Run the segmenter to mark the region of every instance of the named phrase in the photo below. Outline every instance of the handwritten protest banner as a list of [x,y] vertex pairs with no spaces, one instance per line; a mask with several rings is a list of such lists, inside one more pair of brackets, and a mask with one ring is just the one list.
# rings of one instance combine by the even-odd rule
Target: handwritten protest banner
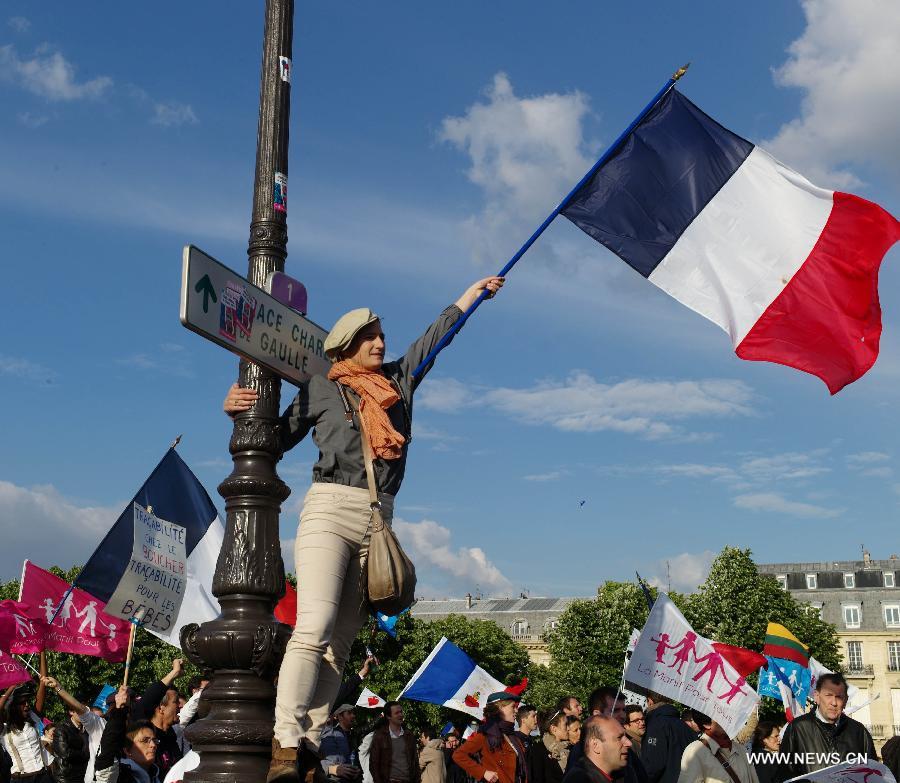
[[186,529],[182,526],[159,518],[134,501],[134,533],[132,554],[128,566],[106,606],[106,612],[119,618],[136,621],[153,630],[164,632],[171,627],[178,615],[184,597],[187,578]]

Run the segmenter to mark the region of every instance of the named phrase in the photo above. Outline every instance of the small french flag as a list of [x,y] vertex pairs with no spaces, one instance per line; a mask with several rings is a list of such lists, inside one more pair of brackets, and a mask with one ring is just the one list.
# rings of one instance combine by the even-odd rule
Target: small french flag
[[505,690],[505,686],[480,667],[464,652],[443,636],[439,642],[420,667],[398,697],[436,704],[467,713],[479,719],[483,718],[483,710],[487,697],[492,693]]

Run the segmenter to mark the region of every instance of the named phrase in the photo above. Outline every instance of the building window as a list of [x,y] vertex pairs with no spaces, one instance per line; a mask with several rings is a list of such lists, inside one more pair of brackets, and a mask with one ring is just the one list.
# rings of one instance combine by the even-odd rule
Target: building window
[[892,628],[900,627],[900,605],[893,604],[883,606],[885,623],[887,627]]
[[512,632],[513,636],[523,636],[527,635],[528,631],[528,624],[526,620],[522,619],[517,619],[512,626]]
[[824,619],[823,612],[824,608],[824,604],[820,602],[812,602],[810,605],[815,609],[818,615],[819,619]]
[[844,588],[851,589],[855,588],[855,573],[846,573],[843,575],[844,581]]
[[843,615],[845,626],[848,629],[860,627],[860,607],[857,605],[843,605]]
[[900,671],[900,641],[888,641],[888,658],[889,656],[888,666],[890,671]]
[[856,641],[849,641],[847,644],[847,649],[848,671],[863,671],[862,642]]
[[806,584],[807,588],[812,590],[817,589],[817,574],[806,574]]
[[895,576],[893,572],[884,572],[883,576],[884,588],[895,588]]
[[780,588],[784,590],[788,590],[788,581],[786,575],[776,575],[776,579]]
[[556,629],[558,625],[558,619],[552,619],[548,621],[547,620],[546,629],[549,631],[557,630]]

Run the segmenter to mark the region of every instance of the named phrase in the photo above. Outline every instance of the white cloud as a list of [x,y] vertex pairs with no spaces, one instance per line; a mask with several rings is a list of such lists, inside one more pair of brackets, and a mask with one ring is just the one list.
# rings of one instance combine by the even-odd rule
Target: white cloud
[[8,26],[18,33],[25,33],[30,29],[31,23],[27,18],[20,16],[14,16],[9,18],[7,22]]
[[33,382],[51,383],[56,376],[56,371],[24,358],[0,354],[0,375],[8,376]]
[[165,127],[175,127],[187,124],[197,124],[199,121],[194,111],[190,105],[177,103],[156,103],[154,106],[154,111],[151,123]]
[[474,399],[473,389],[457,380],[450,378],[427,378],[417,390],[416,403],[417,407],[444,413],[454,413],[468,406]]
[[830,468],[820,464],[819,460],[824,455],[824,451],[814,451],[807,453],[799,453],[793,452],[764,457],[755,457],[744,460],[738,469],[749,479],[764,482],[779,480],[792,480],[808,478],[831,472]]
[[488,558],[484,550],[478,547],[451,547],[451,531],[435,521],[425,519],[414,523],[395,517],[392,524],[394,530],[416,565],[418,576],[430,583],[441,582],[450,589],[449,593],[472,590],[476,583],[488,594],[507,595],[512,591],[512,583]]
[[564,94],[553,93],[525,98],[517,97],[507,74],[497,73],[486,91],[486,101],[471,105],[462,116],[444,118],[440,134],[441,140],[451,143],[469,156],[468,178],[483,191],[485,202],[482,213],[470,217],[463,226],[477,261],[492,263],[510,256],[515,247],[510,247],[510,237],[526,238],[536,226],[589,168],[590,162],[585,154],[582,123],[589,111],[588,99],[579,92]]
[[670,422],[699,417],[722,417],[749,416],[753,414],[751,389],[740,381],[714,379],[694,381],[652,381],[633,379],[610,385],[601,383],[585,372],[574,372],[565,381],[544,381],[529,389],[494,388],[478,398],[501,412],[526,423],[549,425],[561,430],[590,432],[609,430],[651,438],[680,437],[684,431]]
[[159,351],[152,354],[140,352],[115,360],[117,365],[159,374],[183,378],[190,378],[195,377],[190,355],[184,351],[182,346],[171,343],[164,343],[159,346]]
[[99,98],[110,89],[113,83],[111,78],[103,76],[81,82],[76,81],[74,66],[58,51],[52,51],[45,47],[40,47],[30,59],[21,59],[12,44],[0,47],[0,78],[7,80],[36,95],[52,101],[68,101]]
[[882,478],[889,478],[893,476],[893,472],[892,468],[885,466],[881,467],[869,468],[861,471],[860,475],[869,477]]
[[877,463],[888,461],[891,456],[882,452],[870,451],[848,455],[846,458],[847,465],[852,468],[857,469],[862,468]]
[[897,120],[897,96],[900,92],[900,4],[893,0],[802,0],[807,25],[803,34],[788,47],[789,58],[775,73],[777,84],[804,90],[800,116],[782,126],[774,138],[763,144],[778,157],[824,186],[854,187],[859,181],[846,167],[859,164],[899,173],[900,124]]
[[733,469],[725,466],[696,464],[696,463],[679,464],[661,465],[656,468],[657,472],[666,476],[684,478],[707,478],[718,481],[738,481],[738,476]]
[[84,505],[63,497],[52,485],[42,485],[25,488],[0,479],[0,537],[5,543],[0,549],[0,575],[6,579],[18,576],[23,560],[27,558],[44,567],[56,565],[66,568],[83,563],[96,547],[105,533],[121,513],[126,503],[111,507]]
[[551,471],[544,473],[527,475],[523,476],[524,480],[532,482],[543,482],[556,481],[564,475],[564,471]]
[[770,512],[805,518],[831,518],[839,516],[844,512],[840,509],[835,509],[786,499],[781,494],[769,492],[739,494],[734,500],[734,506],[748,510]]
[[664,590],[670,589],[680,592],[686,593],[695,591],[708,575],[711,564],[716,554],[708,549],[698,553],[682,553],[676,556],[660,560],[655,563],[647,581],[651,586]]
[[49,116],[44,114],[34,114],[30,112],[21,112],[17,114],[17,119],[19,123],[26,127],[33,129],[40,127],[47,123],[49,120]]

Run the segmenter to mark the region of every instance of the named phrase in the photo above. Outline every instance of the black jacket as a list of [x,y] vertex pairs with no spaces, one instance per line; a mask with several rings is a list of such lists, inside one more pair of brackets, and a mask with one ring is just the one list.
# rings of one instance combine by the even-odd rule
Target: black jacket
[[686,747],[697,739],[697,735],[684,723],[675,707],[669,704],[660,704],[646,712],[646,731],[642,740],[641,755],[640,759],[646,772],[649,783],[677,783],[680,773],[681,758]]
[[[609,783],[607,776],[583,754],[574,765],[568,768],[562,783]],[[618,783],[640,783],[636,768],[630,764],[613,775],[612,779]]]
[[[628,751],[627,779],[636,783],[649,783],[649,778],[641,760],[631,747]],[[584,736],[581,741],[570,748],[565,774],[567,775],[573,770],[581,764],[584,759]],[[626,776],[623,771],[622,776]]]
[[[780,754],[788,754],[781,780],[806,774],[846,760],[849,754],[866,754],[871,761],[878,759],[873,741],[867,729],[859,722],[842,714],[837,723],[832,724],[819,720],[816,716],[817,709],[795,718],[786,728],[780,749]],[[799,758],[801,754],[822,754],[819,759],[809,759]]]
[[563,776],[563,771],[558,761],[552,756],[550,751],[543,742],[543,738],[535,738],[528,749],[528,763],[529,783],[561,783]]

